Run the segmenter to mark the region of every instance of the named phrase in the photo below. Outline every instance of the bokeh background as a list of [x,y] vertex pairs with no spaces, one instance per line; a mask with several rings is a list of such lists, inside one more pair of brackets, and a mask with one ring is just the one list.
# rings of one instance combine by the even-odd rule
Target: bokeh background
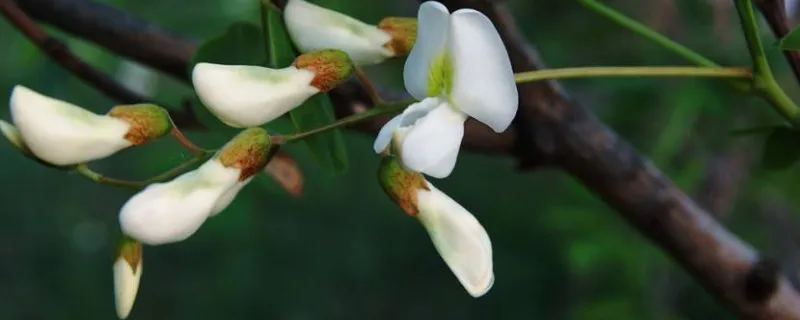
[[[570,177],[556,170],[518,171],[512,158],[463,152],[451,178],[433,182],[476,215],[488,231],[494,244],[496,283],[488,295],[475,300],[466,293],[436,253],[421,225],[401,212],[381,191],[375,175],[379,158],[371,151],[372,137],[349,131],[345,132],[351,167],[345,175],[334,176],[318,168],[303,145],[286,148],[297,159],[306,179],[303,197],[292,198],[265,175],[253,181],[223,214],[208,221],[196,235],[182,243],[146,248],[140,294],[130,319],[703,319],[734,318],[671,260]],[[729,133],[732,129],[780,122],[762,100],[737,94],[717,80],[663,79],[593,79],[562,82],[572,97],[595,112],[705,206],[713,210],[726,225],[766,255],[776,258],[796,284],[798,267],[797,219],[800,184],[797,168],[773,173],[759,167],[762,137],[733,138]],[[40,166],[23,157],[3,140],[0,153],[0,319],[114,319],[111,266],[119,230],[116,213],[132,192]],[[678,57],[592,13],[574,1],[515,1],[507,1],[527,37],[535,44],[548,67],[603,65],[665,65],[686,64]],[[748,56],[730,0],[647,1],[618,0],[606,2],[725,65],[748,65]],[[20,84],[102,113],[114,103],[50,61],[4,20],[0,24],[0,90],[5,98],[14,84]],[[112,0],[102,1],[181,35],[198,40],[217,35],[235,20],[258,21],[257,0],[196,0],[192,1]],[[138,91],[175,104],[191,93],[186,85],[119,58],[83,40],[49,29],[72,48],[79,56]],[[93,168],[116,178],[142,179],[172,167],[190,156],[167,139],[92,164]],[[415,1],[314,0],[373,24],[388,15],[415,16]],[[798,98],[797,86],[764,24],[767,49],[785,89]],[[382,85],[402,90],[401,61],[367,70]],[[190,137],[208,148],[221,144],[214,134],[190,133]],[[8,120],[7,98],[0,100],[0,116]]]

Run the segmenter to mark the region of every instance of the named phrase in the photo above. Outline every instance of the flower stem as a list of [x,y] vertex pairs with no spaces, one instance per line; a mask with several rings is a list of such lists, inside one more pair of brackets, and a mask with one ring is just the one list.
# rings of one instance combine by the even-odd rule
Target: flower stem
[[366,75],[361,68],[355,68],[355,74],[361,83],[365,90],[367,94],[373,102],[373,105],[379,105],[384,104],[383,100],[380,96],[376,88]]
[[171,131],[171,135],[183,146],[191,152],[194,156],[201,155],[207,151],[201,148],[196,145],[183,134],[177,127],[173,125],[173,129]]
[[[660,33],[639,22],[604,4],[595,0],[579,0],[577,1],[599,14],[609,19],[623,27],[660,45],[670,51],[699,66],[719,68],[720,65],[685,46],[672,40]],[[749,82],[741,81],[731,81],[730,84],[736,89],[743,92],[749,92],[751,87]]]
[[416,101],[412,99],[384,104],[371,109],[362,113],[354,114],[327,125],[304,132],[294,134],[282,137],[274,137],[276,141],[280,141],[283,143],[300,140],[316,134],[322,133],[330,130],[347,126],[361,121],[382,115],[391,114],[395,114],[401,111],[409,105]]
[[755,14],[751,0],[735,0],[735,3],[752,61],[754,72],[754,77],[753,81],[754,87],[772,106],[772,107],[795,127],[800,129],[800,110],[796,104],[789,98],[779,85],[772,72],[761,41]]
[[724,78],[735,78],[748,79],[752,78],[752,74],[749,70],[738,68],[683,67],[655,67],[646,66],[642,67],[584,67],[538,70],[524,72],[515,74],[516,83],[522,83],[554,79],[599,77],[701,77]]
[[135,181],[125,180],[107,177],[97,172],[92,170],[85,164],[77,165],[74,170],[78,173],[91,180],[100,183],[124,187],[133,189],[140,190],[153,183],[162,182],[169,180],[185,172],[190,168],[206,160],[215,153],[208,151],[200,151],[202,152],[189,160],[163,173],[143,181]]

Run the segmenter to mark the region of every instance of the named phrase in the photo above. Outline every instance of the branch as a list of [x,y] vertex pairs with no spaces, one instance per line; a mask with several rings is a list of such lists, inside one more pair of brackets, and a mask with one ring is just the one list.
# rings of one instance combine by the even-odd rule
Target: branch
[[[553,81],[520,87],[520,110],[517,123],[531,125],[519,134],[529,134],[528,138],[520,137],[534,153],[544,154],[575,177],[612,207],[641,232],[666,251],[719,299],[746,318],[759,319],[800,319],[800,297],[772,263],[760,259],[757,252],[723,227],[709,213],[698,206],[645,158],[638,154],[634,148],[601,122],[586,109],[571,102]],[[493,20],[506,45],[515,70],[532,70],[541,67],[535,54],[516,27],[512,16],[504,5],[484,0],[443,0],[453,10],[463,7],[471,7],[483,12]]]
[[[770,262],[759,259],[757,252],[728,231],[691,200],[645,158],[637,154],[633,147],[600,122],[586,109],[570,102],[554,81],[520,85],[520,109],[514,124],[514,133],[484,135],[474,132],[475,124],[467,125],[468,132],[465,143],[487,147],[487,151],[513,153],[525,165],[556,163],[577,178],[644,234],[669,253],[712,293],[748,319],[800,319],[800,298]],[[87,0],[26,0],[23,8],[37,18],[124,55],[186,80],[186,69],[194,47],[188,42],[174,38],[126,14]],[[533,50],[519,33],[508,10],[502,5],[479,0],[444,1],[452,8],[470,6],[486,13],[497,24],[516,71],[531,70],[541,66]],[[332,93],[339,116],[360,112],[372,103],[361,88],[351,81]],[[358,127],[375,133],[387,118]],[[162,55],[162,60],[151,58]]]
[[[790,30],[789,22],[785,8],[785,4],[784,0],[754,0],[755,5],[762,13],[776,38],[782,38],[788,34]],[[791,67],[796,79],[800,82],[800,52],[796,51],[783,51],[784,55]]]
[[0,13],[15,27],[27,37],[48,56],[63,68],[71,72],[88,84],[96,88],[111,98],[127,104],[141,103],[146,99],[126,88],[107,75],[95,69],[74,55],[67,46],[57,39],[46,33],[21,10],[12,0],[0,0]]

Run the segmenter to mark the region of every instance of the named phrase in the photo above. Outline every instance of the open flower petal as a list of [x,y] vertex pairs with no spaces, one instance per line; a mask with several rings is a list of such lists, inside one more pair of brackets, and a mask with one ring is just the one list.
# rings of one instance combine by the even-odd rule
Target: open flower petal
[[450,47],[452,54],[454,72],[453,85],[451,96],[453,102],[458,108],[474,118],[487,125],[497,132],[505,131],[512,121],[517,111],[518,105],[518,94],[513,71],[504,45],[492,22],[480,12],[470,9],[462,9],[453,13],[451,20]]
[[398,130],[405,130],[409,127],[414,125],[418,119],[422,118],[441,103],[439,99],[435,98],[427,98],[422,101],[412,104],[405,109],[404,112],[394,117],[382,127],[377,136],[373,146],[376,153],[380,153],[388,147],[391,141]]
[[464,122],[467,118],[466,114],[454,109],[444,101],[410,127],[402,140],[400,150],[401,161],[404,166],[411,170],[423,173],[432,177],[439,178],[447,177],[452,171],[457,160],[458,151],[464,134]]
[[49,163],[57,165],[68,165],[86,162],[107,157],[125,148],[131,146],[131,142],[124,138],[130,127],[128,123],[122,120],[103,115],[99,115],[72,104],[45,96],[23,86],[14,86],[10,99],[11,119],[18,129],[25,146],[37,157]]
[[251,176],[243,181],[238,182],[221,196],[219,198],[208,216],[215,216],[221,212],[229,206],[238,194],[255,176]]
[[239,181],[241,170],[233,168],[226,168],[216,160],[210,160],[196,170],[184,174],[170,182],[152,184],[128,200],[121,210],[119,219],[123,232],[133,238],[150,245],[157,245],[185,240],[197,231],[203,223],[217,206],[218,200]]
[[288,33],[299,50],[303,53],[327,49],[338,49],[346,52],[357,66],[377,64],[392,56],[392,51],[383,46],[391,40],[391,35],[379,29],[375,25],[370,25],[346,15],[302,0],[290,0],[284,9],[284,18]]
[[400,126],[401,121],[403,115],[401,114],[396,116],[386,123],[381,129],[377,135],[376,139],[373,146],[375,152],[380,153],[384,151],[388,147],[394,133]]
[[450,16],[447,8],[439,2],[429,1],[421,5],[418,12],[418,31],[416,42],[405,63],[403,74],[406,90],[414,97],[420,100],[428,97],[429,81],[430,77],[441,77],[442,75],[431,73],[441,71],[441,68],[432,68],[437,59],[444,61],[446,47],[449,31]]
[[427,230],[436,249],[442,258],[464,287],[473,297],[479,297],[485,294],[492,286],[494,282],[492,247],[488,234],[475,217],[455,201],[428,182],[429,191],[421,189],[417,191],[417,204],[419,211],[417,215],[419,220]]
[[281,69],[273,69],[257,66],[225,65],[206,63],[200,63],[195,66],[192,76],[193,84],[199,98],[208,109],[224,123],[230,126],[239,128],[259,126],[277,118],[303,103],[320,90],[310,84],[315,76],[314,72],[296,68],[292,66]]
[[142,272],[142,260],[139,259],[135,269],[123,258],[119,256],[116,260],[113,266],[114,285],[115,295],[115,302],[117,314],[120,319],[126,319],[132,310],[137,295]]

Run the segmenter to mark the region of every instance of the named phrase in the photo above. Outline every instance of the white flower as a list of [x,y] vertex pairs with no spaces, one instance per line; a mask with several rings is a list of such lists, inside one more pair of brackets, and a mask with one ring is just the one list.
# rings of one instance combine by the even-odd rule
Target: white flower
[[[105,115],[99,115],[69,103],[45,96],[23,86],[17,85],[12,90],[10,101],[11,116],[13,124],[17,127],[23,143],[36,157],[46,162],[56,165],[68,165],[81,163],[104,158],[132,145],[125,137],[131,127],[126,121]],[[9,126],[4,125],[4,134]]]
[[219,198],[210,212],[209,217],[215,216],[221,212],[230,205],[235,198],[238,193],[255,177],[251,175],[251,177],[244,180],[238,182],[221,196]]
[[316,76],[314,72],[292,66],[280,69],[273,69],[255,66],[225,65],[206,63],[199,63],[194,68],[192,76],[193,85],[200,100],[210,111],[224,123],[230,126],[238,128],[259,126],[277,118],[301,104],[309,98],[322,91],[311,84]]
[[[238,185],[241,173],[240,169],[226,167],[216,159],[211,159],[196,170],[188,172],[169,182],[152,184],[128,200],[121,210],[119,218],[122,229],[125,234],[146,244],[157,245],[181,241],[186,239],[196,232],[210,215],[222,210],[224,206],[219,205],[221,198],[228,196],[230,190]],[[235,193],[227,200],[222,200],[224,205],[230,204]]]
[[3,120],[0,120],[0,131],[14,146],[23,151],[27,150],[27,147],[25,146],[20,133],[18,129],[13,125]]
[[447,177],[454,168],[464,131],[463,127],[465,119],[472,117],[487,125],[496,132],[503,132],[511,123],[518,108],[518,94],[509,58],[500,37],[489,19],[479,12],[471,9],[461,9],[450,15],[445,6],[437,2],[430,1],[422,4],[418,14],[419,31],[416,42],[406,62],[404,70],[404,83],[410,94],[421,101],[409,107],[405,112],[386,124],[379,134],[374,146],[377,153],[385,150],[394,134],[399,130],[402,134],[396,137],[402,162],[408,169],[424,173],[435,178]]
[[374,25],[368,24],[338,12],[318,6],[303,0],[289,0],[284,10],[284,18],[287,30],[293,42],[302,53],[331,48],[342,50],[346,52],[357,66],[377,64],[395,55],[393,51],[384,46],[393,39],[390,34],[381,30]]
[[416,216],[428,232],[437,251],[466,290],[474,297],[480,297],[490,290],[494,282],[492,247],[488,234],[475,217],[458,203],[426,181],[425,182],[429,190],[418,189],[416,194],[418,212]]
[[126,260],[124,256],[119,256],[116,260],[113,267],[115,298],[115,303],[117,314],[120,319],[124,319],[128,317],[133,307],[137,295],[142,273],[142,260],[141,256],[138,257],[135,268]]

